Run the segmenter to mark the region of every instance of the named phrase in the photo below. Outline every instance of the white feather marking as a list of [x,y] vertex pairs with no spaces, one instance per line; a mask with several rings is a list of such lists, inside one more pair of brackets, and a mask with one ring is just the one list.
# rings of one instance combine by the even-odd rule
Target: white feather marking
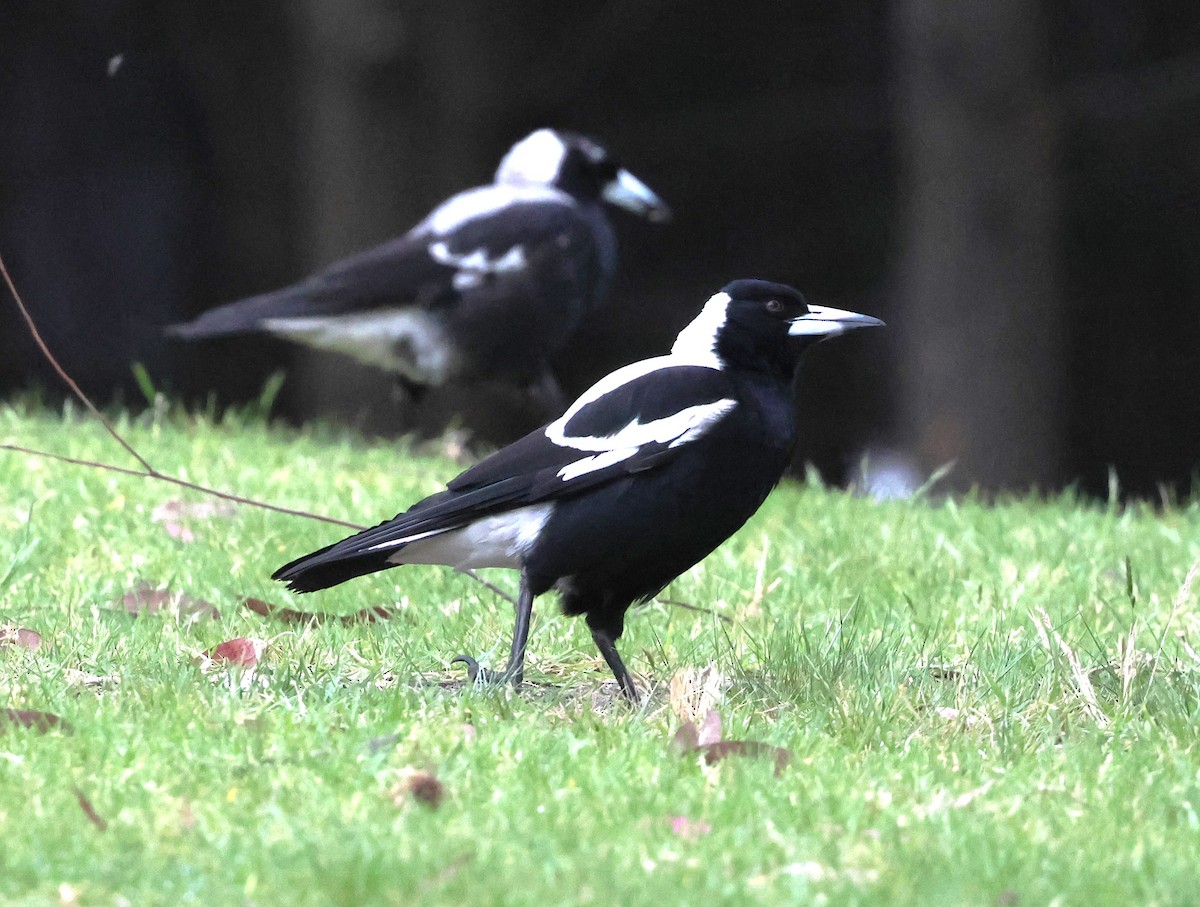
[[671,358],[679,361],[721,369],[723,365],[715,350],[717,336],[726,323],[727,307],[731,300],[727,293],[721,292],[711,297],[697,316],[679,333],[671,351]]
[[444,236],[454,232],[472,220],[494,214],[508,207],[526,204],[553,203],[568,205],[572,203],[569,196],[549,186],[535,185],[514,186],[506,185],[495,185],[475,188],[455,195],[436,208],[413,232],[427,231],[437,236]]
[[581,459],[561,468],[556,475],[563,481],[566,482],[588,473],[600,470],[630,458],[637,453],[638,447],[631,447],[622,449],[609,450]]
[[418,309],[382,309],[370,312],[338,316],[318,316],[264,319],[262,326],[265,330],[303,344],[344,354],[359,362],[399,373],[412,380],[425,384],[440,385],[450,378],[458,368],[457,359],[438,322],[428,313]]
[[440,263],[458,269],[452,282],[455,289],[460,290],[469,289],[479,285],[490,275],[496,275],[523,269],[527,264],[523,246],[518,244],[513,246],[496,259],[488,259],[487,250],[481,247],[467,254],[456,254],[451,252],[446,242],[435,242],[429,246],[427,250],[431,257]]
[[367,551],[383,550],[398,547],[412,543],[428,537],[434,536],[449,531],[440,529],[419,533],[401,538],[391,539],[369,547]]
[[493,567],[519,568],[523,558],[537,540],[553,510],[553,504],[537,504],[479,519],[461,528],[416,535],[387,560],[394,564],[434,564],[466,569]]
[[539,129],[515,144],[503,158],[496,173],[495,182],[499,184],[514,185],[552,185],[557,177],[568,149],[562,138],[550,129]]
[[601,437],[577,436],[567,435],[565,427],[572,413],[570,409],[564,416],[547,426],[544,433],[554,444],[583,451],[608,452],[616,453],[654,443],[669,443],[669,447],[675,447],[698,439],[737,404],[734,400],[728,398],[686,408],[666,417],[642,424],[636,417],[613,434]]

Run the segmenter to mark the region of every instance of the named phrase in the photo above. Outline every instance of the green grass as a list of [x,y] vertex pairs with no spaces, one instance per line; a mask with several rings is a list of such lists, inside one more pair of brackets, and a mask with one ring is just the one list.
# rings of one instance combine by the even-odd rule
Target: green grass
[[[195,540],[173,539],[151,515],[162,502],[199,498],[166,485],[0,452],[0,623],[37,629],[48,643],[40,651],[0,648],[0,707],[46,710],[69,720],[73,733],[0,732],[0,902],[108,904],[1090,904],[1191,904],[1200,889],[1200,663],[1200,583],[1183,590],[1189,567],[1200,558],[1200,508],[1103,507],[1066,497],[1002,502],[874,502],[823,489],[784,485],[744,530],[662,596],[711,608],[731,622],[658,602],[631,614],[622,648],[631,667],[654,692],[640,711],[620,706],[582,623],[559,616],[548,596],[536,609],[527,695],[460,688],[447,661],[461,650],[503,661],[511,619],[510,606],[471,580],[437,568],[408,568],[295,599],[267,579],[281,562],[341,536],[341,529],[248,508],[189,524]],[[456,473],[451,461],[323,432],[287,433],[234,417],[219,425],[162,413],[122,423],[123,432],[159,469],[253,496],[363,522],[387,517]],[[734,757],[710,766],[669,746],[679,722],[665,692],[674,671],[711,662],[728,678],[720,708],[727,736],[790,748],[794,759],[778,777],[770,760]],[[0,411],[0,440],[118,462],[112,442],[88,420],[12,406]],[[168,613],[130,618],[115,603],[141,579],[213,602],[221,618],[191,623]],[[268,621],[239,606],[244,597],[345,615],[381,603],[399,607],[395,620],[368,626],[297,626]],[[200,671],[196,653],[237,635],[270,641],[257,672]],[[437,774],[446,792],[439,809],[392,796],[412,768]],[[108,824],[103,832],[83,814],[76,787]],[[105,679],[88,687],[76,671]]]

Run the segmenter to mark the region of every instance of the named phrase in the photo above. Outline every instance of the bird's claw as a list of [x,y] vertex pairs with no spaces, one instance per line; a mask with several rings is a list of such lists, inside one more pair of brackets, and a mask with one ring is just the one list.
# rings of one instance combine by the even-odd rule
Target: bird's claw
[[468,655],[460,654],[451,660],[450,664],[462,663],[466,666],[468,678],[473,683],[499,686],[512,681],[515,688],[522,683],[522,674],[505,671],[496,671],[480,666],[476,659]]

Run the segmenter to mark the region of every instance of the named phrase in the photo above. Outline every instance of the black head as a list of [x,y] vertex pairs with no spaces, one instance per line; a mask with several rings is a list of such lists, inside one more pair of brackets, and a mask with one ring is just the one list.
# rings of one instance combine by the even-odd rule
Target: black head
[[603,146],[582,135],[541,128],[513,146],[502,161],[496,175],[496,183],[512,185],[543,185],[553,187],[580,199],[603,202],[625,209],[653,221],[664,221],[670,218],[669,208],[644,184],[621,166]]
[[699,362],[767,372],[788,378],[795,370],[804,351],[817,341],[857,328],[884,325],[873,317],[822,306],[809,305],[799,291],[787,285],[763,280],[744,279],[731,282],[709,300],[698,317],[681,332],[673,348],[673,355],[682,355]]

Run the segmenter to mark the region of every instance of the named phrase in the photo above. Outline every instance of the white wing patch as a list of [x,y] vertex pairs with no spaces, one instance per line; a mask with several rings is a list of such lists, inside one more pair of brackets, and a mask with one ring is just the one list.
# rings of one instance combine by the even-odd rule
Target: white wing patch
[[433,385],[443,384],[454,375],[460,364],[439,323],[430,314],[419,309],[382,309],[353,315],[273,318],[263,320],[262,329],[299,343],[344,354],[361,363],[399,373],[416,382]]
[[553,203],[568,205],[572,203],[569,196],[549,186],[535,185],[520,186],[494,185],[467,190],[452,197],[433,211],[413,232],[426,230],[436,236],[447,236],[473,220],[491,215],[507,207],[524,204]]
[[[584,451],[615,455],[624,454],[609,462],[614,463],[630,457],[641,447],[652,443],[665,444],[672,448],[694,441],[701,437],[727,413],[737,405],[733,399],[727,398],[686,408],[666,417],[642,424],[636,417],[614,434],[601,437],[570,436],[565,433],[565,426],[574,412],[570,411],[545,428],[546,437],[557,445]],[[564,467],[560,473],[580,467],[583,461]]]
[[523,245],[515,245],[502,255],[494,259],[489,259],[486,249],[480,248],[465,254],[456,254],[451,252],[446,241],[432,243],[427,250],[432,258],[442,264],[457,269],[452,281],[454,289],[461,291],[478,286],[490,275],[497,275],[524,269],[527,265]]
[[630,447],[622,449],[608,450],[576,461],[563,467],[558,471],[557,475],[562,481],[566,482],[585,474],[600,470],[625,460],[637,453],[638,447]]

